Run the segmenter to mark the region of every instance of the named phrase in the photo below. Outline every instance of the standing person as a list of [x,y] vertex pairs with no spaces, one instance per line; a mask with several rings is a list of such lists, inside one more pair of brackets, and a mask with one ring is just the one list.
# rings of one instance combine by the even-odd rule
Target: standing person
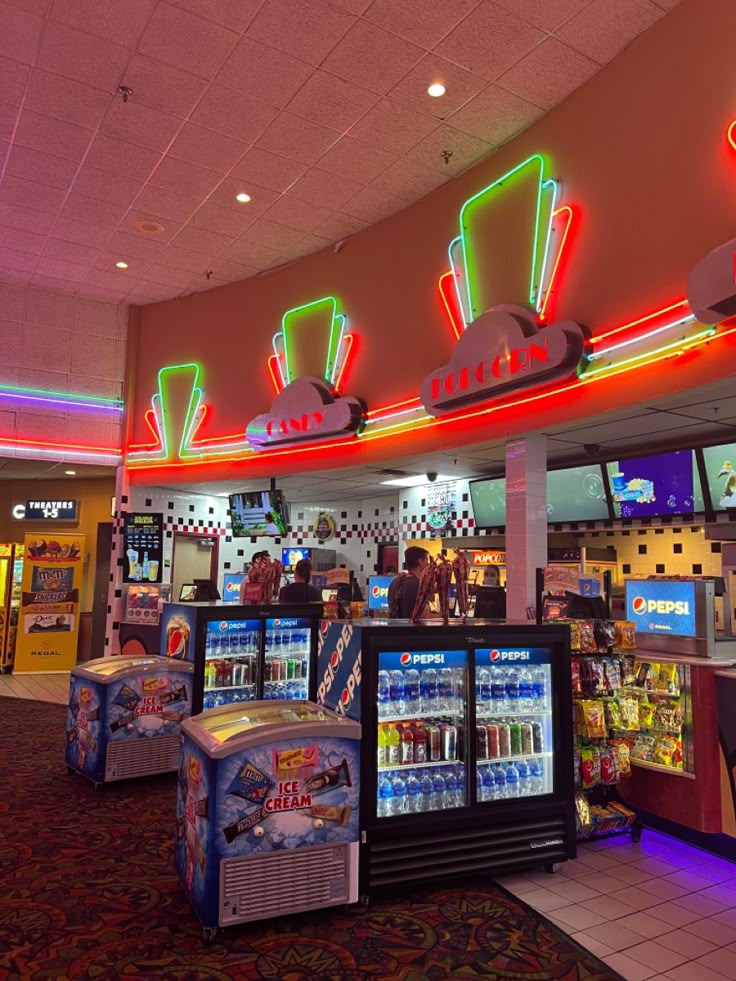
[[279,598],[280,603],[301,603],[322,602],[322,595],[320,590],[310,584],[312,570],[311,563],[308,559],[302,559],[295,565],[295,582],[280,589]]
[[418,594],[420,579],[423,571],[429,563],[430,558],[428,550],[418,546],[412,546],[406,549],[404,560],[406,572],[399,575],[390,584],[388,593],[389,613],[389,618],[409,619],[412,615]]
[[240,591],[240,604],[243,605],[246,603],[246,589],[250,581],[250,570],[252,570],[262,558],[269,559],[269,554],[268,550],[263,550],[253,554],[248,570],[248,571],[241,584]]

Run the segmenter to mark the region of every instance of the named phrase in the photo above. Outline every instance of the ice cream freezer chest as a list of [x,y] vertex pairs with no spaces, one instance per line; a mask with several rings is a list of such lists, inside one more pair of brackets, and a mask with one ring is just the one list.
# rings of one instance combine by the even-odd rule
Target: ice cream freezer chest
[[176,867],[181,881],[203,925],[206,942],[221,927],[291,913],[358,901],[360,724],[307,701],[293,700],[281,702],[265,701],[218,707],[183,722],[177,801]]
[[178,766],[181,722],[191,714],[193,665],[159,656],[113,656],[93,660],[72,670],[71,674],[66,733],[66,764],[69,772],[77,772],[89,778],[98,786],[107,782],[176,771]]

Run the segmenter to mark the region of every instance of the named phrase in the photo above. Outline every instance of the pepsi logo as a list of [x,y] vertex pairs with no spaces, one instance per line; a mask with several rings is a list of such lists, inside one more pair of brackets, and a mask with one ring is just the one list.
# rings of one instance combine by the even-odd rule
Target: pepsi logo
[[332,669],[335,670],[337,669],[340,663],[341,658],[340,656],[340,652],[336,651],[332,653],[330,660]]
[[342,691],[341,700],[342,704],[346,707],[350,704],[352,696],[351,692],[347,687]]
[[634,597],[632,604],[632,609],[635,614],[640,615],[646,612],[647,606],[646,600],[642,597]]
[[410,653],[403,653],[400,657],[400,663],[403,667],[403,665],[407,665],[411,663],[412,657]]
[[272,622],[274,623],[274,627],[280,627],[282,622],[280,619],[276,619]]
[[219,628],[221,632],[226,632],[228,628],[228,624],[225,620],[219,623]]
[[493,661],[497,661],[500,657],[500,651],[498,650],[492,650],[490,653],[490,660]]
[[381,588],[377,585],[374,585],[371,590],[371,594],[374,598],[378,598],[381,592]]

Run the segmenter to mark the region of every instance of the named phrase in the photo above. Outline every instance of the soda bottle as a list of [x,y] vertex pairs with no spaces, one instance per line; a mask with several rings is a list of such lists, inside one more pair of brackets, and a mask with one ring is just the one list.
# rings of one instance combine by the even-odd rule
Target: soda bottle
[[497,714],[505,711],[507,706],[506,699],[506,671],[503,667],[494,666],[492,671],[491,680],[491,710],[492,714]]
[[406,782],[406,804],[405,811],[409,813],[416,813],[421,810],[422,790],[420,782],[414,774],[411,774]]
[[496,793],[494,773],[491,765],[486,765],[482,769],[483,800],[491,800],[496,798]]
[[417,722],[414,728],[414,760],[415,764],[422,764],[428,762],[428,757],[427,734],[426,730],[421,722]]
[[543,711],[548,708],[547,699],[547,685],[546,672],[541,668],[537,668],[533,673],[533,695],[536,711]]
[[461,807],[465,805],[465,772],[462,764],[457,764],[454,768],[454,772],[456,784],[456,806]]
[[462,668],[457,668],[453,670],[454,690],[456,710],[459,714],[464,711],[465,699],[465,670]]
[[433,810],[433,783],[432,778],[429,773],[425,773],[421,780],[421,810],[424,812]]
[[519,796],[519,773],[514,763],[512,762],[507,765],[506,772],[506,795],[510,798],[515,798]]
[[400,735],[395,722],[387,725],[386,746],[387,744],[387,761],[389,765],[397,765],[400,761]]
[[436,669],[428,668],[421,673],[420,686],[421,710],[425,713],[437,711],[438,689],[438,682]]
[[387,671],[382,670],[378,672],[378,714],[379,718],[387,717],[390,713],[390,679]]
[[533,685],[532,674],[528,667],[522,667],[519,678],[519,707],[525,711],[532,711],[534,708]]
[[406,799],[406,785],[400,773],[394,777],[392,786],[393,794],[393,806],[391,812],[394,816],[405,813]]
[[522,759],[516,763],[516,767],[519,777],[519,796],[524,797],[530,795],[530,770],[528,762]]
[[506,773],[500,764],[495,764],[494,773],[495,792],[494,795],[495,799],[505,799],[507,795],[506,780]]
[[491,705],[492,692],[491,673],[488,668],[481,668],[477,670],[476,697],[477,704],[476,709],[478,713],[483,715],[488,713],[492,710]]
[[377,744],[377,764],[378,768],[388,766],[387,726],[383,724],[378,725]]
[[506,711],[513,713],[519,712],[519,673],[517,669],[512,667],[508,670],[505,683],[506,699]]
[[388,776],[383,776],[380,781],[378,790],[377,809],[377,813],[378,817],[387,817],[392,813],[393,807],[393,786]]
[[450,668],[441,668],[438,674],[438,707],[439,711],[451,713],[455,711],[453,675]]
[[403,672],[399,670],[395,670],[390,673],[389,692],[391,708],[390,710],[392,715],[399,716],[403,715],[405,711],[405,701],[404,678]]
[[444,809],[446,805],[446,784],[444,778],[439,770],[435,770],[432,776],[432,794],[431,801],[432,805],[431,810],[436,811]]
[[544,769],[544,763],[542,759],[532,759],[530,762],[530,795],[539,795],[544,794],[545,790]]
[[207,688],[215,688],[216,671],[214,661],[208,661],[205,666],[204,687]]
[[408,669],[404,675],[404,695],[406,715],[416,715],[420,710],[420,683],[419,672],[415,669]]
[[454,771],[450,768],[446,773],[444,777],[445,781],[445,798],[446,800],[445,807],[452,808],[458,806],[457,799],[457,783]]
[[407,724],[401,725],[400,740],[400,762],[402,766],[413,765],[415,761],[414,752],[414,734],[411,726]]

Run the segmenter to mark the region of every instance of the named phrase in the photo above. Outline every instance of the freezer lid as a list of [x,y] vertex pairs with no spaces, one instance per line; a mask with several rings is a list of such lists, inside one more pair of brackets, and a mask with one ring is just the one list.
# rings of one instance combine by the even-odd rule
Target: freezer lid
[[132,656],[111,656],[93,660],[73,669],[72,675],[84,677],[103,682],[131,674],[147,673],[153,671],[162,671],[193,672],[193,666],[190,662],[178,661],[173,661],[169,658],[157,655],[136,655]]
[[241,703],[216,708],[184,721],[183,728],[211,757],[220,758],[242,749],[269,742],[290,739],[314,739],[323,736],[334,738],[361,739],[361,725],[314,703],[299,700]]

